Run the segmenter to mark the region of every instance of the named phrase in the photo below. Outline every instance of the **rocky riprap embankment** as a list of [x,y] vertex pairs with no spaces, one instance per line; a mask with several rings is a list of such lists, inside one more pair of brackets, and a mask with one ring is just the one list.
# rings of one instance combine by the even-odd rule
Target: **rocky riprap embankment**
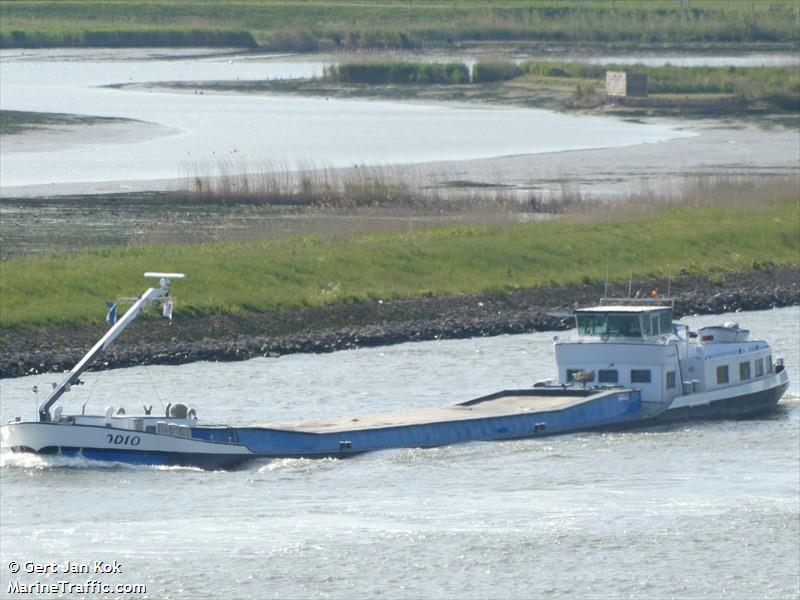
[[[182,318],[178,312],[172,326],[157,320],[143,321],[131,327],[97,363],[95,369],[124,367],[141,364],[178,364],[201,360],[226,361],[303,352],[327,352],[349,348],[386,345],[409,341],[459,338],[562,329],[570,326],[564,317],[575,306],[595,303],[603,293],[603,284],[594,283],[518,290],[503,294],[360,303],[269,313]],[[676,316],[762,309],[800,304],[800,267],[773,267],[715,277],[683,276],[669,283],[675,301]],[[49,328],[3,331],[0,352],[0,377],[15,377],[29,374],[66,370],[72,367],[102,334],[105,327],[98,325],[69,328]],[[643,295],[654,289],[665,294],[668,284],[664,279],[634,280],[633,291]],[[612,286],[608,294],[618,296],[627,294],[627,283]]]

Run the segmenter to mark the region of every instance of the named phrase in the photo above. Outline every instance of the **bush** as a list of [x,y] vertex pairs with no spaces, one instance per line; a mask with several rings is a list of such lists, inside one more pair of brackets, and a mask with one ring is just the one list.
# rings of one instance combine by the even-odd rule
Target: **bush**
[[513,79],[522,75],[525,73],[524,69],[515,63],[507,62],[478,62],[473,65],[472,72],[472,81],[475,83],[484,83],[502,81]]
[[466,65],[459,63],[444,63],[370,62],[363,63],[345,63],[326,68],[323,78],[341,83],[378,84],[453,84],[466,83],[469,79]]

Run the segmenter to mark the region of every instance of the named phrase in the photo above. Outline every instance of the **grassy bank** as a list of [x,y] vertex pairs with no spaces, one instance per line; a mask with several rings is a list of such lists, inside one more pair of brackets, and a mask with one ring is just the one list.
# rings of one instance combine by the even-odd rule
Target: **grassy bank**
[[706,102],[719,101],[719,96],[728,96],[737,105],[760,103],[771,109],[796,111],[800,106],[800,69],[792,66],[780,67],[681,67],[671,66],[649,67],[644,65],[594,64],[575,62],[528,61],[518,64],[505,61],[474,63],[469,74],[466,65],[455,63],[440,64],[420,62],[365,61],[361,62],[348,62],[327,68],[323,80],[339,83],[372,85],[389,84],[469,84],[473,86],[516,80],[513,86],[517,89],[523,86],[529,89],[551,85],[555,81],[574,89],[573,100],[605,102],[604,80],[607,70],[625,70],[648,75],[648,93],[661,96],[678,95],[703,96]]
[[652,93],[731,93],[747,96],[779,94],[800,93],[800,70],[795,66],[761,67],[741,67],[727,66],[721,67],[701,66],[691,67],[666,65],[654,67],[640,64],[628,65],[610,63],[604,64],[592,64],[576,62],[526,61],[519,65],[520,75],[573,79],[585,79],[604,80],[607,70],[625,70],[648,75],[648,91]]
[[252,41],[270,49],[316,50],[321,47],[362,48],[416,48],[428,44],[449,44],[473,40],[521,40],[650,43],[722,42],[799,43],[800,7],[794,2],[771,2],[696,0],[686,4],[673,0],[586,1],[582,0],[500,0],[489,3],[477,0],[431,2],[392,0],[376,3],[366,0],[320,0],[312,3],[301,0],[226,0],[214,2],[152,0],[124,1],[77,0],[69,2],[38,0],[19,0],[0,4],[0,46],[9,47],[141,45],[250,45]]
[[623,209],[551,222],[500,228],[451,228],[403,234],[359,237],[349,241],[307,236],[281,240],[172,246],[115,248],[4,261],[0,273],[0,324],[3,328],[50,324],[76,324],[100,321],[104,311],[102,301],[136,292],[142,284],[141,273],[147,270],[184,271],[189,278],[176,287],[178,310],[194,314],[231,313],[431,295],[452,295],[602,279],[607,269],[615,279],[624,279],[631,271],[636,275],[667,275],[683,269],[696,273],[746,269],[763,263],[800,264],[800,205],[796,198],[730,206],[680,206],[643,210]]
[[[529,61],[517,64],[506,61],[477,62],[472,67],[469,78],[465,80],[466,66],[459,63],[400,62],[380,59],[345,62],[327,69],[323,77],[305,80],[195,81],[161,83],[145,87],[192,90],[207,90],[227,92],[293,94],[342,98],[355,97],[388,98],[394,100],[410,100],[504,104],[554,110],[595,109],[631,111],[631,105],[642,114],[713,117],[717,116],[749,118],[794,128],[798,127],[797,113],[800,108],[800,71],[795,67],[647,67],[642,65],[592,64],[572,62]],[[615,99],[614,105],[607,102],[604,79],[606,70],[627,70],[648,75],[650,95],[643,98]]]
[[741,102],[759,102],[767,104],[770,108],[796,111],[800,106],[800,69],[794,66],[778,67],[713,67],[703,66],[693,67],[629,65],[607,64],[599,65],[571,62],[545,62],[527,61],[518,66],[533,81],[550,78],[576,81],[576,96],[583,85],[583,95],[592,92],[603,94],[605,74],[607,70],[623,70],[648,75],[648,93],[656,95],[731,95]]

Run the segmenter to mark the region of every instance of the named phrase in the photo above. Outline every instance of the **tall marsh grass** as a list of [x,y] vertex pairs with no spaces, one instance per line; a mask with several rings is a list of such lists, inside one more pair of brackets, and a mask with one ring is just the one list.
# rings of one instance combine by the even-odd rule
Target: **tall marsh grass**
[[507,212],[557,214],[580,210],[588,205],[583,193],[564,182],[556,193],[527,190],[516,190],[501,183],[452,182],[445,185],[434,185],[413,174],[388,166],[363,166],[345,169],[315,165],[307,162],[294,166],[263,163],[257,166],[241,161],[222,161],[199,165],[184,178],[182,186],[170,193],[172,198],[190,202],[220,204],[231,203],[246,203],[258,205],[317,207],[334,209],[379,208],[430,213],[449,213],[471,211],[503,211]]
[[800,198],[800,175],[761,176],[727,174],[715,176],[688,175],[669,188],[633,190],[624,196],[606,199],[593,196],[565,179],[548,190],[509,186],[498,174],[487,181],[446,180],[438,184],[412,170],[386,166],[364,166],[349,168],[334,168],[303,162],[297,165],[262,163],[257,166],[241,161],[221,161],[199,165],[184,178],[182,186],[170,193],[169,199],[201,204],[241,204],[275,206],[315,207],[331,209],[376,208],[416,211],[424,214],[482,212],[534,213],[556,215],[580,214],[602,219],[604,215],[631,214],[659,210],[666,206],[698,207],[703,206],[757,206],[777,199]]
[[460,84],[469,82],[469,71],[464,63],[443,63],[387,61],[371,61],[369,62],[350,62],[326,67],[323,76],[325,80],[341,83],[374,84]]
[[510,80],[525,74],[525,70],[515,63],[507,61],[495,61],[493,62],[476,62],[472,68],[472,79],[473,83],[487,83]]

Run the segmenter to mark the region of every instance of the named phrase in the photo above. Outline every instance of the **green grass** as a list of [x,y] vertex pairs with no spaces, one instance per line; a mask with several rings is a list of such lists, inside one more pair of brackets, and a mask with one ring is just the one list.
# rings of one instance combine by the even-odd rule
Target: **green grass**
[[538,77],[603,80],[607,70],[624,70],[648,75],[648,92],[658,94],[735,94],[744,98],[764,98],[794,94],[800,94],[800,70],[796,66],[774,67],[711,67],[707,66],[689,67],[669,66],[650,67],[645,65],[591,64],[572,62],[549,62],[529,61],[521,64],[521,68],[530,75]]
[[249,36],[263,47],[315,50],[321,43],[348,48],[412,48],[431,43],[448,44],[468,40],[526,40],[641,43],[744,42],[799,43],[800,8],[795,1],[773,2],[694,0],[686,7],[676,0],[634,1],[538,0],[457,0],[430,2],[419,0],[346,0],[224,0],[212,2],[199,0],[145,0],[135,1],[79,0],[69,1],[19,0],[0,3],[0,46],[27,46],[152,44],[155,37],[159,45],[208,45],[229,44],[237,39],[244,45],[249,45]]
[[0,265],[0,328],[97,322],[104,314],[103,301],[139,292],[144,282],[141,275],[146,270],[183,271],[188,278],[176,285],[178,314],[236,313],[369,300],[496,291],[522,287],[602,279],[606,270],[622,280],[633,270],[634,275],[669,275],[684,268],[692,272],[748,269],[755,263],[800,264],[800,205],[795,198],[736,206],[675,207],[646,211],[617,211],[606,217],[589,216],[503,228],[451,228],[396,235],[376,235],[345,241],[328,238],[305,237],[254,242],[119,248],[6,260]]

